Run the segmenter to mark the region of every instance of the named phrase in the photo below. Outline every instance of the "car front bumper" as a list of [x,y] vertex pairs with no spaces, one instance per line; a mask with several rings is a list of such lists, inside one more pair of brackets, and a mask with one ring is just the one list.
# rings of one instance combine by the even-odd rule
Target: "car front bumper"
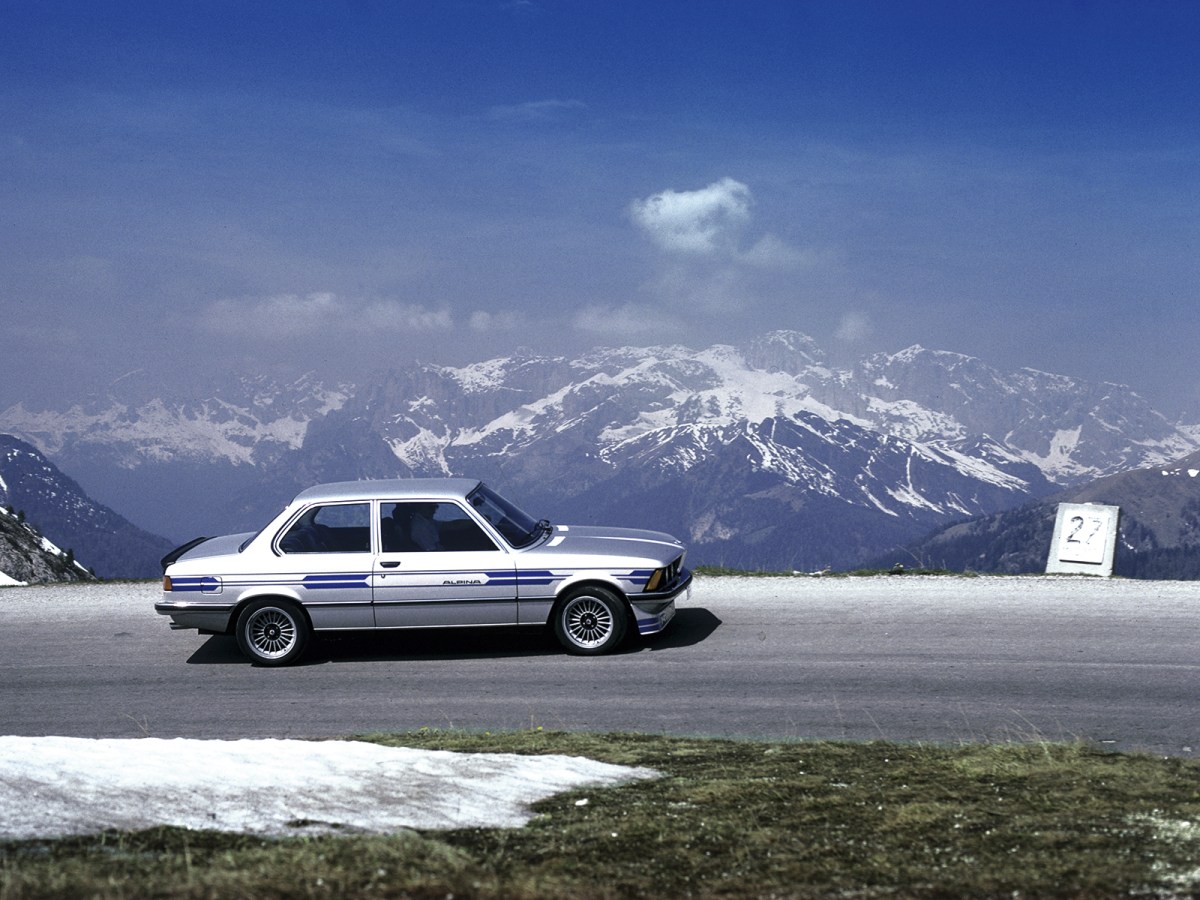
[[629,599],[633,610],[639,634],[646,635],[658,633],[665,629],[676,613],[676,601],[680,596],[690,601],[692,581],[692,573],[685,570],[672,586],[667,590],[630,595]]

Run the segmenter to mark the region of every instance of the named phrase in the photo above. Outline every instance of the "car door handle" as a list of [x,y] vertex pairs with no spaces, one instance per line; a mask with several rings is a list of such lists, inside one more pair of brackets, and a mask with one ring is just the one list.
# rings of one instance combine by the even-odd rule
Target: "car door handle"
[[383,568],[395,568],[400,566],[400,561],[381,561],[379,565]]

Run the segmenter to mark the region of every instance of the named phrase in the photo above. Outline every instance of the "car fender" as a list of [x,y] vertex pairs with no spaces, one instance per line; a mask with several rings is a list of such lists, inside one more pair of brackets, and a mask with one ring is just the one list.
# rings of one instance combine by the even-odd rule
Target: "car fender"
[[576,589],[588,586],[597,586],[605,588],[619,596],[627,608],[629,607],[628,587],[615,577],[594,572],[585,572],[564,579],[557,587],[555,591],[555,605],[561,602],[563,598]]
[[272,598],[289,601],[303,610],[304,605],[297,591],[285,586],[276,584],[263,584],[265,585],[247,587],[238,594],[235,603],[235,616],[245,604],[255,599]]

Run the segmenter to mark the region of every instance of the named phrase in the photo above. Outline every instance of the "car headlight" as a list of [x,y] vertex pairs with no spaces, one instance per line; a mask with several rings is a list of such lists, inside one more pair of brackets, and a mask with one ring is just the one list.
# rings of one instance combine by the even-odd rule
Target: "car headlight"
[[682,568],[683,557],[681,556],[667,566],[654,570],[644,588],[644,592],[651,592],[659,590],[674,582],[678,577]]

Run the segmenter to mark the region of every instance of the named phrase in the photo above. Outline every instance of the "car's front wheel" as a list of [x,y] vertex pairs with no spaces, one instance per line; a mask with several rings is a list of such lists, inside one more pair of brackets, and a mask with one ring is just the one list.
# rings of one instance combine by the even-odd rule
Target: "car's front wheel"
[[282,666],[296,661],[303,653],[309,638],[309,628],[303,613],[291,602],[270,599],[251,601],[242,611],[237,620],[236,635],[240,649],[255,664],[267,666]]
[[625,607],[620,598],[611,591],[600,587],[587,587],[569,594],[557,609],[554,620],[555,633],[559,641],[570,653],[582,655],[596,655],[608,652],[616,648],[624,638],[627,628],[628,619]]

